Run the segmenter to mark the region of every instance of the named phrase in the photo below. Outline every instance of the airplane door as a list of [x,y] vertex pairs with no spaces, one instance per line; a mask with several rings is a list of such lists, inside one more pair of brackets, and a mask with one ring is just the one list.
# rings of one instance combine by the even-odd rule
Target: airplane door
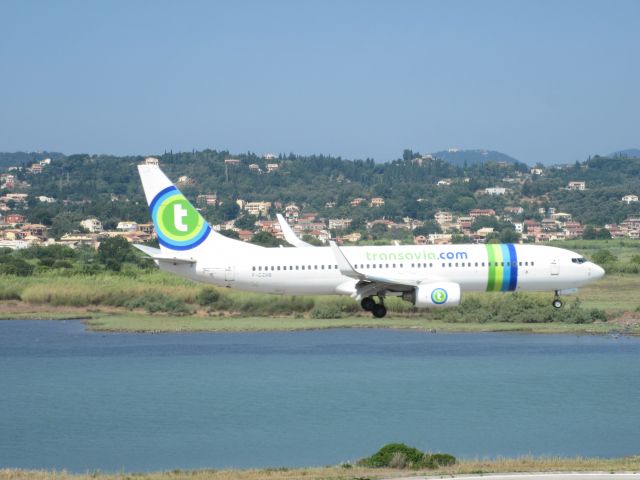
[[559,275],[559,263],[558,259],[553,259],[551,262],[550,267],[550,271],[551,275]]
[[235,271],[234,266],[227,266],[225,269],[225,281],[234,281],[235,279]]

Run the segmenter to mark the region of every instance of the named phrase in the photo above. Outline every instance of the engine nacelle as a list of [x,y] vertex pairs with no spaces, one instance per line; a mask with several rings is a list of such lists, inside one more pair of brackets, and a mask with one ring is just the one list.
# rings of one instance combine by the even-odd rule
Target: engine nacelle
[[452,282],[439,282],[420,285],[409,296],[413,298],[406,298],[404,299],[410,301],[418,308],[433,308],[450,307],[459,306],[461,299],[461,290],[459,284]]

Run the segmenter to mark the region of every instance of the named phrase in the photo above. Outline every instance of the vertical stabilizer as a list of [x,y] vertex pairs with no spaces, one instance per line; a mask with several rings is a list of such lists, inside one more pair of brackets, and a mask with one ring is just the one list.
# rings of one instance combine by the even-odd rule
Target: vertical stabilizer
[[214,243],[213,247],[230,247],[234,244],[240,247],[247,245],[216,233],[201,215],[167,177],[157,165],[138,165],[138,168],[143,187],[161,250],[169,250],[174,253],[183,252],[194,253],[193,250],[204,244],[210,245]]

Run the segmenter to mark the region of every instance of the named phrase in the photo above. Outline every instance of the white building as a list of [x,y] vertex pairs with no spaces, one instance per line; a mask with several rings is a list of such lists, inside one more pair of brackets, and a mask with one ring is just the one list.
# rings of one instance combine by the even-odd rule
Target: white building
[[451,212],[442,211],[438,211],[434,216],[435,220],[439,225],[443,225],[451,223],[453,220],[453,216]]
[[159,161],[157,158],[153,157],[146,157],[144,163],[146,165],[150,165],[159,166]]
[[91,217],[80,222],[80,225],[86,230],[91,233],[99,233],[103,231],[102,223],[97,218]]
[[131,221],[122,221],[117,224],[116,230],[122,231],[126,231],[130,232],[138,230],[138,226],[137,222]]
[[638,196],[633,194],[629,194],[622,197],[622,202],[629,204],[633,202],[638,202]]
[[266,215],[268,214],[271,207],[271,202],[247,202],[244,206],[244,210],[250,214],[255,216]]
[[569,190],[580,191],[584,191],[586,188],[586,182],[582,181],[570,181],[568,184],[567,189]]
[[329,229],[334,229],[339,230],[344,229],[349,227],[352,222],[352,219],[329,219]]
[[490,195],[503,195],[507,193],[508,189],[504,187],[489,187],[491,188],[486,188],[484,189],[484,193]]

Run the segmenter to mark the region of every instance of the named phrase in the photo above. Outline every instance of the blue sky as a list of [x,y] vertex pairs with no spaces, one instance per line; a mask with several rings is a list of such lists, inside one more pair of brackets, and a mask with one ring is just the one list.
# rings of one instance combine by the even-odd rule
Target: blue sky
[[320,1],[61,1],[2,0],[0,10],[0,151],[45,149],[73,153],[142,154],[208,148],[227,149],[233,152],[321,153],[382,161],[398,158],[405,147],[428,153],[450,147],[498,149],[528,163],[573,162],[593,154],[640,146],[640,2],[634,1]]

